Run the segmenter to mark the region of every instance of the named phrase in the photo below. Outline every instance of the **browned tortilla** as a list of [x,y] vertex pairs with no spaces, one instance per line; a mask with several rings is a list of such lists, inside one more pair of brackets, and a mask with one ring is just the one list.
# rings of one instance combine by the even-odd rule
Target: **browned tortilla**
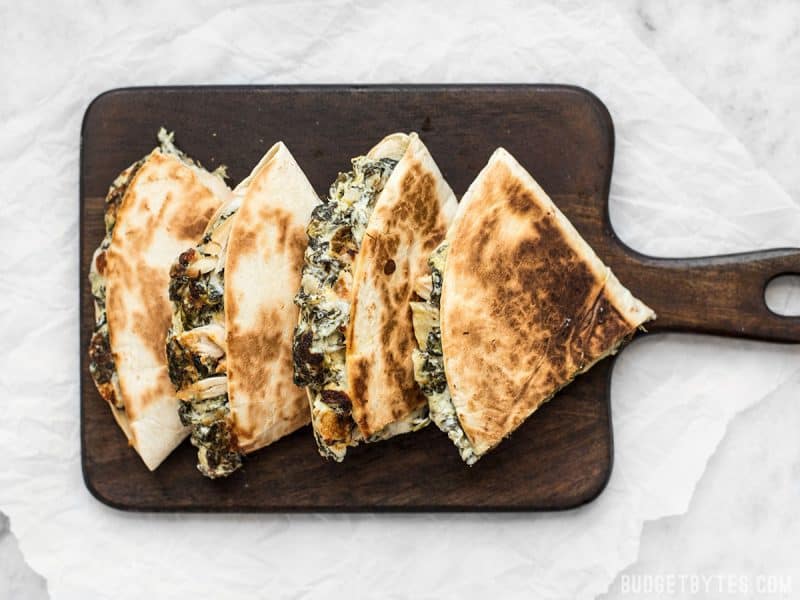
[[441,326],[445,370],[454,407],[462,427],[479,457],[500,442],[558,390],[597,361],[611,353],[644,322],[655,316],[650,309],[629,294],[534,180],[504,149],[498,149],[465,195],[447,239],[450,243],[444,276],[441,303]]
[[413,294],[413,282],[428,271],[427,258],[444,237],[457,205],[455,198],[426,147],[415,134],[410,134],[408,146],[382,192],[371,216],[357,259],[349,333],[347,337],[347,368],[353,417],[365,438],[373,435],[389,424],[405,417],[427,402],[414,380],[411,352],[416,345],[409,304]]
[[115,410],[115,417],[148,467],[153,470],[188,433],[177,417],[178,401],[168,375],[165,342],[171,319],[171,307],[168,295],[169,267],[178,253],[197,242],[212,215],[229,192],[220,179],[199,168],[185,164],[179,157],[156,149],[148,156],[129,186],[118,212],[111,244],[104,259],[107,282],[106,303],[110,347],[118,375],[125,413]]
[[234,192],[244,194],[230,232],[225,267],[225,308],[228,390],[235,435],[240,449],[245,452],[251,452],[267,445],[308,423],[310,418],[306,392],[293,384],[292,335],[299,314],[292,297],[299,286],[306,240],[305,228],[318,198],[298,165],[283,143],[276,143],[251,174]]

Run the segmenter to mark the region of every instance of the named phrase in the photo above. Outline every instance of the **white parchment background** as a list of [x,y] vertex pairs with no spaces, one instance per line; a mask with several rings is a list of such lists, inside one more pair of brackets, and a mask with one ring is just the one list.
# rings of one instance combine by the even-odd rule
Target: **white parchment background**
[[46,578],[53,598],[218,597],[222,594],[326,597],[345,591],[354,596],[463,596],[590,598],[606,589],[618,571],[635,559],[643,521],[685,511],[698,477],[732,417],[786,381],[800,367],[794,348],[687,336],[661,336],[636,341],[619,359],[612,391],[617,462],[610,484],[599,500],[575,512],[539,515],[177,516],[123,514],[98,504],[83,487],[79,466],[78,411],[77,208],[79,121],[88,102],[105,89],[125,85],[196,83],[425,82],[563,82],[591,88],[609,107],[616,125],[617,149],[611,196],[612,219],[621,238],[640,251],[668,256],[700,255],[798,244],[800,208],[763,172],[755,168],[743,147],[674,79],[613,13],[593,9],[507,3],[500,5],[381,3],[230,3],[224,11],[201,3],[182,2],[150,12],[134,7],[111,14],[103,4],[43,8],[7,4],[0,8],[0,80],[8,83],[0,96],[0,176],[6,187],[0,219],[1,328],[8,342],[2,349],[0,451],[6,458],[0,473],[0,509],[7,513],[28,562]]

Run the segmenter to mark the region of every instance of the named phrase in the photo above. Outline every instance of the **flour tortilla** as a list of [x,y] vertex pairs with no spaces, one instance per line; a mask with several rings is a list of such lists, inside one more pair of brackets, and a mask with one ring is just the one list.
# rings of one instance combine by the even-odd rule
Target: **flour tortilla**
[[346,365],[353,418],[364,437],[368,438],[392,423],[402,419],[425,404],[426,400],[414,380],[411,352],[416,345],[409,304],[413,295],[413,281],[428,272],[427,258],[443,238],[458,208],[456,199],[426,147],[415,133],[389,135],[368,153],[369,158],[395,158],[400,159],[377,200],[370,218],[355,263],[351,313],[347,339]]
[[237,187],[235,194],[242,196],[241,206],[233,217],[225,262],[225,310],[228,392],[234,433],[241,451],[250,452],[266,446],[308,423],[311,418],[305,390],[293,384],[292,336],[298,317],[298,309],[293,302],[294,293],[299,288],[306,241],[305,228],[319,199],[285,144],[279,142],[270,149],[246,180]]
[[461,200],[457,216],[446,237],[450,245],[446,262],[441,299],[441,335],[446,377],[458,419],[478,457],[494,447],[562,387],[604,357],[615,352],[643,323],[655,317],[655,313],[625,289],[531,176],[502,147],[495,152]]
[[105,256],[106,304],[110,347],[118,376],[124,411],[111,406],[114,417],[148,468],[153,471],[187,435],[189,431],[181,425],[177,415],[178,401],[168,375],[164,343],[171,319],[171,307],[168,295],[169,269],[176,254],[197,242],[211,216],[231,192],[220,178],[198,167],[188,164],[175,155],[156,149],[146,159],[130,183],[120,206],[111,242]]

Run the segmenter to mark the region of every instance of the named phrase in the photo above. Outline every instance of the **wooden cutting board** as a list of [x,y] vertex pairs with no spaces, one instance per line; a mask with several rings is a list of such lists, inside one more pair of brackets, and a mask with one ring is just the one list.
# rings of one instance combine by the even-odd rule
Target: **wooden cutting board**
[[472,468],[464,467],[453,445],[435,426],[387,442],[351,449],[342,465],[320,459],[308,427],[247,458],[244,468],[226,480],[208,481],[196,471],[195,450],[186,441],[152,474],[128,445],[88,375],[86,351],[93,325],[93,309],[87,276],[91,255],[102,239],[104,194],[117,173],[155,147],[158,127],[176,131],[177,145],[209,169],[225,163],[235,186],[276,140],[284,140],[321,197],[339,171],[348,170],[350,158],[363,153],[390,131],[419,131],[456,195],[461,196],[497,146],[504,146],[528,169],[622,282],[659,314],[649,331],[687,331],[782,342],[800,342],[800,320],[777,316],[766,307],[763,291],[771,277],[799,271],[800,251],[788,249],[688,260],[664,260],[638,254],[617,239],[608,219],[608,196],[614,152],[614,125],[606,108],[591,92],[568,86],[526,85],[459,86],[334,86],[137,88],[110,91],[96,98],[86,111],[82,131],[80,186],[81,418],[82,461],[85,484],[98,500],[121,509],[155,511],[341,511],[432,510],[551,510],[575,507],[595,498],[605,487],[612,469],[613,450],[609,392],[614,359],[606,359],[559,393],[506,441]]

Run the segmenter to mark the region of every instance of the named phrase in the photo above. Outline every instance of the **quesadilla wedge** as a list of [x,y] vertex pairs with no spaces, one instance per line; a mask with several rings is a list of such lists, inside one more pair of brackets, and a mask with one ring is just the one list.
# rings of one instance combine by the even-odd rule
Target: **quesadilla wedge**
[[191,443],[198,448],[198,469],[209,478],[228,476],[242,465],[242,455],[261,449],[309,422],[308,404],[304,391],[293,385],[292,334],[299,315],[292,298],[299,284],[305,246],[305,227],[319,198],[285,145],[280,142],[271,147],[248,177],[236,187],[230,200],[213,217],[199,245],[182,253],[171,269],[169,291],[173,306],[173,319],[167,342],[170,376],[181,401],[179,412],[181,423],[192,428]]
[[176,416],[178,402],[168,376],[164,346],[171,313],[168,295],[169,268],[176,253],[199,239],[209,219],[230,193],[222,178],[224,171],[209,173],[173,145],[173,136],[162,128],[158,134],[160,146],[122,172],[110,186],[106,199],[105,222],[106,235],[93,257],[89,275],[95,307],[95,327],[89,348],[89,371],[101,396],[108,402],[115,419],[148,468],[153,471],[189,433]]
[[429,422],[426,399],[415,386],[410,355],[414,340],[409,308],[413,281],[426,270],[426,258],[443,238],[458,203],[424,144],[415,133],[389,135],[367,153],[352,160],[352,170],[339,176],[330,188],[329,197],[315,209],[307,230],[308,240],[301,288],[296,298],[301,313],[294,339],[295,383],[307,387],[313,429],[321,455],[339,461],[343,460],[349,447],[364,441],[377,441],[424,427]]
[[413,354],[416,379],[428,399],[431,419],[455,444],[463,460],[470,466],[520,426],[538,408],[571,380],[620,348],[644,323],[656,317],[653,311],[625,289],[531,176],[501,147],[493,155],[465,194],[445,240],[429,257],[430,275],[417,280],[416,292],[424,301],[412,303],[417,344]]

